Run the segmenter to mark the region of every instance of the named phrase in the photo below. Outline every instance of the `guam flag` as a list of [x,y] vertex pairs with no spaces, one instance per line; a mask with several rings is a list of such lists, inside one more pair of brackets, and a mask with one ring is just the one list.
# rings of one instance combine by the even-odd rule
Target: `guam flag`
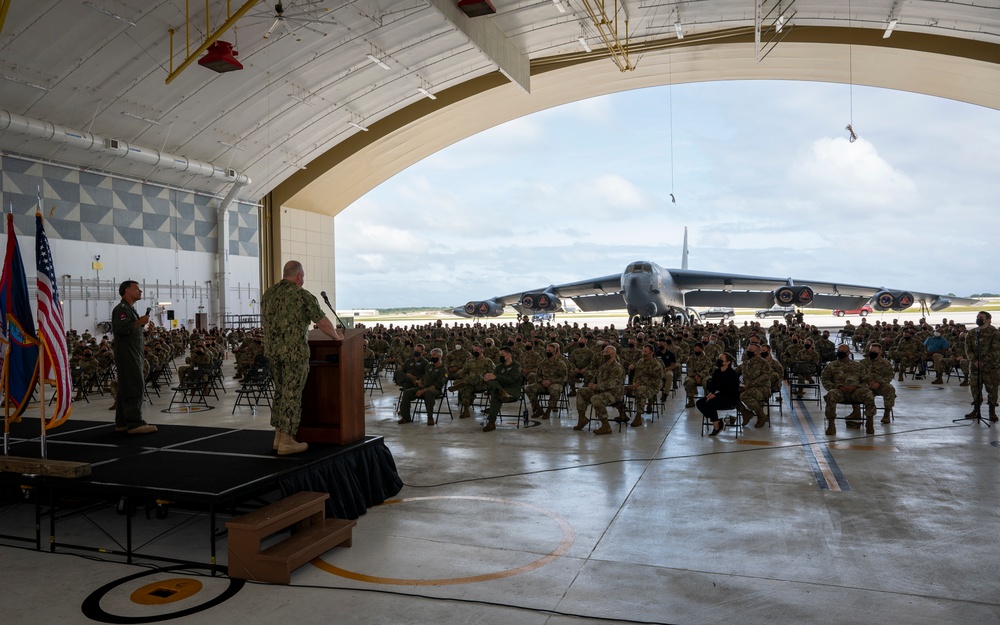
[[4,363],[7,396],[11,407],[10,418],[16,421],[28,405],[37,381],[38,347],[35,336],[35,330],[23,264],[13,225],[13,215],[8,213],[6,218],[7,236],[6,252],[0,288],[0,329],[9,346]]

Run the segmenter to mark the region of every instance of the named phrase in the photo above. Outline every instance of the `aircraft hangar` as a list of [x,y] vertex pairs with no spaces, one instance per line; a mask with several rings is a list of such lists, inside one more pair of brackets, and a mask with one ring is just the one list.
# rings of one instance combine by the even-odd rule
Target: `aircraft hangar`
[[[421,159],[476,132],[533,112],[598,95],[652,86],[703,81],[777,79],[847,83],[918,92],[1000,109],[1000,0],[402,0],[0,0],[0,192],[20,237],[34,236],[33,215],[41,207],[56,259],[64,258],[69,325],[91,330],[113,306],[112,278],[136,277],[184,305],[180,318],[221,325],[229,314],[254,313],[261,286],[274,282],[287,258],[303,259],[313,292],[336,290],[332,218],[372,188]],[[354,591],[286,593],[284,588],[261,587],[233,613],[224,606],[177,622],[252,622],[256,619],[355,622],[703,622],[998,622],[1000,611],[994,596],[996,542],[987,529],[995,514],[995,447],[987,432],[950,431],[924,448],[913,437],[885,445],[843,442],[840,453],[859,500],[842,503],[854,494],[827,449],[802,460],[792,454],[815,443],[803,429],[759,466],[745,453],[723,453],[709,466],[685,458],[700,437],[690,429],[677,440],[658,448],[650,437],[635,448],[635,459],[667,454],[670,462],[641,464],[596,450],[594,436],[570,450],[550,440],[514,455],[543,472],[576,457],[583,467],[559,492],[573,503],[555,515],[542,494],[508,502],[524,486],[408,492],[414,523],[429,519],[441,533],[453,523],[468,528],[467,541],[511,542],[539,560],[488,562],[498,569],[536,576],[492,575],[454,561],[479,558],[443,539],[445,553],[423,550],[439,579],[391,585],[391,593],[377,596],[360,576],[343,575]],[[49,566],[65,577],[17,594],[37,604],[23,622],[80,621],[77,603],[44,602],[50,592],[78,593],[82,578],[106,581],[129,573],[20,553],[0,547],[0,570],[28,580]],[[429,479],[416,485],[456,479],[449,466],[478,479],[478,446],[452,438],[452,449],[435,449],[432,466],[415,459],[418,447],[399,447]],[[380,549],[361,552],[375,559],[410,549],[409,539],[388,536]],[[660,509],[613,507],[635,487]],[[660,531],[683,548],[654,563]],[[882,471],[879,462],[917,450],[897,475]],[[553,484],[544,472],[524,481],[541,494]],[[965,389],[943,389],[952,405],[964,408]],[[449,514],[432,515],[423,507],[431,500],[447,502]],[[503,475],[506,459],[492,459],[482,474]],[[892,505],[885,517],[867,518],[864,509]],[[915,407],[913,417],[933,418],[934,404]],[[612,473],[594,468],[604,460],[618,463]],[[417,586],[419,602],[396,591]],[[955,454],[966,436],[977,449]],[[699,505],[702,497],[721,498],[723,505]],[[708,564],[697,545],[712,543]],[[518,580],[528,579],[538,592],[526,592]],[[787,523],[761,524],[772,513]]]

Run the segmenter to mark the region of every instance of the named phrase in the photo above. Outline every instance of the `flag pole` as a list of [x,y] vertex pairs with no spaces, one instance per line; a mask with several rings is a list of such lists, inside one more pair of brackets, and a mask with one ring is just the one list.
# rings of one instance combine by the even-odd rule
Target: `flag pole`
[[[39,335],[37,338],[39,343],[38,371],[39,377],[41,410],[40,413],[40,438],[41,460],[47,460],[46,414],[46,405],[45,396],[46,378],[45,359],[46,345]],[[36,187],[37,191],[37,205],[36,210],[40,214],[42,209],[41,202],[40,185]],[[38,301],[36,295],[36,318],[39,318],[37,309]],[[38,270],[36,266],[36,275]]]

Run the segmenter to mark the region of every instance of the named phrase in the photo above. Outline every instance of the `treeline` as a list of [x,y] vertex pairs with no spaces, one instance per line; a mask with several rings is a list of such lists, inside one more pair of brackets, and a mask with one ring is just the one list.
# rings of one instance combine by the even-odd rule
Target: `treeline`
[[438,307],[405,307],[403,308],[381,308],[377,309],[380,315],[398,315],[429,312],[441,312],[446,309]]
[[987,298],[1000,297],[1000,294],[994,293],[980,293],[976,294],[973,294],[968,297],[972,298]]

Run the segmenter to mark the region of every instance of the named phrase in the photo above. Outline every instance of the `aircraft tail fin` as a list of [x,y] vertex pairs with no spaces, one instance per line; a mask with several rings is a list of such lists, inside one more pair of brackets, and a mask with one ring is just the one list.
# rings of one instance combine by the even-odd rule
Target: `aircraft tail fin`
[[687,226],[684,229],[684,234],[682,252],[681,269],[688,269],[688,235]]

